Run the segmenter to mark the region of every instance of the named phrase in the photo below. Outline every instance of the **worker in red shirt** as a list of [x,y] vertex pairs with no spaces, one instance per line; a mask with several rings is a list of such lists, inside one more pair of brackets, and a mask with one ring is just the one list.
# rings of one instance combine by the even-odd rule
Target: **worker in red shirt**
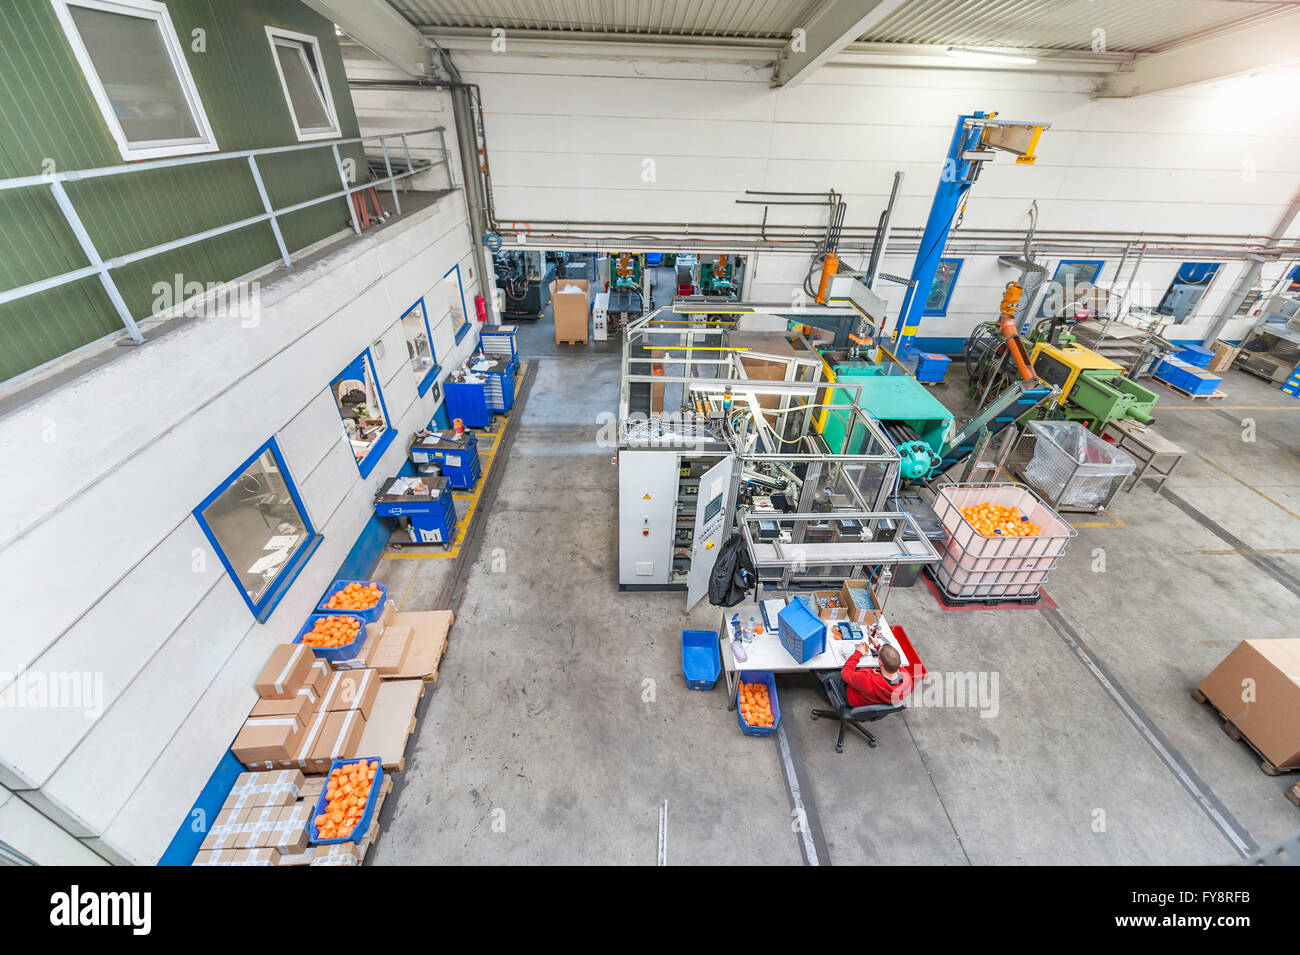
[[868,636],[868,641],[878,654],[879,667],[857,668],[864,649],[861,645],[848,659],[841,671],[841,676],[846,687],[846,694],[849,704],[854,707],[881,704],[899,705],[913,690],[913,680],[911,674],[901,668],[902,661],[899,651],[892,645],[878,638]]

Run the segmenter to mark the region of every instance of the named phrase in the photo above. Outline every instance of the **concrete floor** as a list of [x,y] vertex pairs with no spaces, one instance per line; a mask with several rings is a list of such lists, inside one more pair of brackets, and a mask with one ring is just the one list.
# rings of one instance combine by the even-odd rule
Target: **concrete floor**
[[[524,333],[524,353],[542,356],[493,500],[484,500],[482,544],[458,587],[452,560],[384,560],[376,573],[410,610],[460,604],[439,681],[422,703],[423,719],[374,856],[375,863],[655,863],[661,803],[668,800],[667,859],[670,864],[801,864],[808,844],[820,862],[838,864],[1221,864],[1241,858],[1236,844],[1270,843],[1300,826],[1300,814],[1281,794],[1296,778],[1263,776],[1250,749],[1225,737],[1213,712],[1192,702],[1187,693],[1242,637],[1293,636],[1300,589],[1300,404],[1242,372],[1228,373],[1225,401],[1193,403],[1161,390],[1158,428],[1190,452],[1163,495],[1138,488],[1103,515],[1071,516],[1079,534],[1047,589],[1061,610],[941,612],[923,584],[892,591],[890,621],[903,624],[931,671],[998,674],[998,713],[989,719],[973,708],[919,708],[876,725],[877,750],[850,735],[842,755],[833,753],[835,726],[807,718],[818,696],[804,679],[779,679],[788,765],[776,741],[742,737],[721,693],[688,692],[680,679],[678,632],[685,628],[715,629],[718,611],[708,606],[684,614],[682,594],[620,594],[616,579],[617,476],[612,448],[598,443],[603,414],[615,410],[619,362],[609,354],[555,357],[543,321]],[[809,839],[795,825],[785,766],[798,779]],[[938,396],[956,409],[962,388],[947,385]],[[1254,421],[1256,441],[1241,440],[1246,419]]]

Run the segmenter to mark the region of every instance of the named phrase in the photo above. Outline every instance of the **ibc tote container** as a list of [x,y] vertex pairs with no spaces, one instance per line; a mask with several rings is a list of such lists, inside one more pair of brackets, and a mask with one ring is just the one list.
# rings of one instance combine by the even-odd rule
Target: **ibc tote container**
[[[943,560],[930,566],[935,579],[947,595],[954,600],[1030,600],[1036,597],[1076,532],[1026,486],[1015,483],[980,483],[976,484],[946,484],[938,487],[933,507],[948,534],[948,541],[938,546]],[[1015,508],[1040,528],[1041,534],[1031,537],[985,537],[961,514],[961,508],[987,503]]]

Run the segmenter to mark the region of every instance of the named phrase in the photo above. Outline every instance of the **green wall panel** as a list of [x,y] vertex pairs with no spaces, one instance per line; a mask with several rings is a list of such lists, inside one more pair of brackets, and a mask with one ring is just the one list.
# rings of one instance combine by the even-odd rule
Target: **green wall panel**
[[[168,8],[221,152],[297,144],[265,31],[268,24],[317,36],[344,139],[359,133],[333,25],[296,0],[168,0]],[[3,0],[0,8],[0,179],[46,172],[50,160],[58,171],[118,165],[122,159],[48,0]],[[67,190],[102,257],[110,258],[263,212],[245,159],[68,183]],[[99,281],[94,278],[0,306],[0,380],[5,380],[123,328]],[[112,274],[137,321],[152,312],[155,282],[223,283],[279,260],[271,226],[262,223],[115,270]],[[0,288],[11,288],[88,264],[46,187],[0,193]],[[258,159],[271,203],[280,207],[340,188],[329,145],[321,149]],[[349,227],[347,203],[339,198],[281,219],[281,228],[292,252]],[[340,146],[341,155],[355,159],[359,176],[367,179],[363,149]],[[192,50],[193,30],[205,31],[206,51]]]

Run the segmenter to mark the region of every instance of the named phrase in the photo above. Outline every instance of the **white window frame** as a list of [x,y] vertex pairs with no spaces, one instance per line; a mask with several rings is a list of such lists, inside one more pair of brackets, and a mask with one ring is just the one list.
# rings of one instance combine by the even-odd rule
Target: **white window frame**
[[[315,35],[301,33],[267,25],[266,29],[272,59],[298,141],[310,141],[342,137],[341,128],[318,39]],[[299,123],[283,72],[277,52],[278,41],[287,41],[287,45],[309,45],[316,62],[317,72],[321,83],[325,109],[331,123],[329,130],[304,131]],[[306,63],[308,74],[312,75],[310,64]]]
[[[151,0],[51,0],[57,17],[96,102],[123,158],[127,160],[144,160],[217,151],[219,147],[188,65],[183,48],[165,4]],[[72,17],[69,7],[79,7],[150,20],[157,23],[165,48],[181,84],[182,91],[199,133],[196,139],[154,141],[145,143],[133,143],[129,141],[117,117],[110,98],[96,70],[89,52]]]

